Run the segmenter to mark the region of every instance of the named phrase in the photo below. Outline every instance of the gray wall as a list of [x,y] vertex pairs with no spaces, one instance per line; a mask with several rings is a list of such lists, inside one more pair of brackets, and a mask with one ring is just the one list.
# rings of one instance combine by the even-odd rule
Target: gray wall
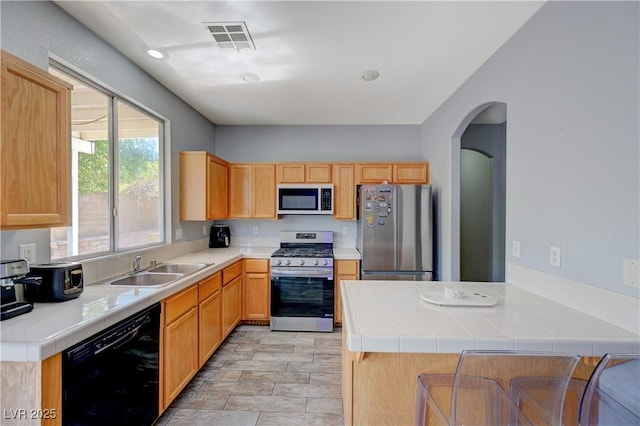
[[416,125],[356,125],[350,126],[346,125],[324,126],[218,126],[216,138],[216,154],[229,161],[261,161],[265,162],[288,161],[425,161],[427,157],[421,157],[420,126]]
[[[522,266],[638,298],[638,291],[622,285],[622,258],[640,258],[639,76],[639,2],[549,2],[447,100],[422,126],[423,154],[431,161],[431,179],[436,188],[437,214],[439,235],[440,265],[444,278],[450,277],[455,266],[451,253],[457,250],[452,212],[457,208],[449,195],[456,190],[451,187],[455,140],[461,127],[465,128],[480,106],[496,101],[506,103],[509,113],[507,131],[507,190],[506,225],[507,261]],[[549,265],[549,248],[552,244],[562,249],[562,265],[559,269]],[[521,258],[511,257],[511,240],[521,241]]]
[[[179,150],[214,150],[215,126],[127,59],[74,19],[52,2],[16,2],[3,0],[0,4],[1,48],[43,69],[48,69],[50,53],[69,65],[93,77],[114,91],[142,104],[170,121],[171,173],[171,193],[172,229],[182,225],[186,241],[202,237],[202,223],[184,223],[179,226],[178,217],[179,183],[178,154]],[[37,244],[36,253],[38,262],[48,261],[50,251],[48,229],[24,231],[5,231],[1,233],[1,258],[13,258],[19,256],[18,245],[33,242]]]

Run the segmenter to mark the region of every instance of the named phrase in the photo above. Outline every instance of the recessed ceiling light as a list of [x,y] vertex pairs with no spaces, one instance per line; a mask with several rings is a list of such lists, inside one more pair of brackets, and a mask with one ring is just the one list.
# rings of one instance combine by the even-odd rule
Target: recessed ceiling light
[[244,82],[249,83],[255,83],[259,81],[260,79],[261,78],[257,75],[252,73],[243,73],[241,77]]
[[372,81],[378,78],[380,74],[377,70],[365,70],[360,76],[360,78],[364,81]]
[[164,59],[168,58],[168,54],[163,50],[159,48],[148,48],[147,50],[147,54],[152,57],[156,59]]

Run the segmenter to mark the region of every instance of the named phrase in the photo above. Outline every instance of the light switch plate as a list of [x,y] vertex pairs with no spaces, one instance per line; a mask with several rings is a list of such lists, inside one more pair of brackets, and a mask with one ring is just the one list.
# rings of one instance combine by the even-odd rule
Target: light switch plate
[[520,241],[516,240],[513,240],[512,247],[512,256],[516,258],[519,258],[520,256]]
[[177,228],[175,231],[175,236],[176,240],[181,240],[183,237],[183,232],[182,228]]
[[551,266],[560,267],[561,265],[561,249],[558,247],[551,246],[550,249],[550,253],[549,262]]

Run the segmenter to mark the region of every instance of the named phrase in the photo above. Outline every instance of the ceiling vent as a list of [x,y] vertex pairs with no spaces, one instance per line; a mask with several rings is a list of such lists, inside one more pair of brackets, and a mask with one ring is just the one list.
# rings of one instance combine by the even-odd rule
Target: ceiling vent
[[250,49],[255,50],[255,46],[244,21],[240,21],[238,22],[207,22],[203,23],[204,27],[211,35],[214,39],[218,47],[222,49],[232,49],[237,50]]

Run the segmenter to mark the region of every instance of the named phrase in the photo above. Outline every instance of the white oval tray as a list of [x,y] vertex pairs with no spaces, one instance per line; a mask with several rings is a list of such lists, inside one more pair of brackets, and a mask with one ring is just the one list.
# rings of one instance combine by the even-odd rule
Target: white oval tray
[[462,298],[456,299],[446,298],[443,291],[422,291],[419,297],[426,302],[443,306],[466,306],[487,307],[494,306],[498,303],[496,299],[490,296],[477,292],[470,292],[466,291]]

